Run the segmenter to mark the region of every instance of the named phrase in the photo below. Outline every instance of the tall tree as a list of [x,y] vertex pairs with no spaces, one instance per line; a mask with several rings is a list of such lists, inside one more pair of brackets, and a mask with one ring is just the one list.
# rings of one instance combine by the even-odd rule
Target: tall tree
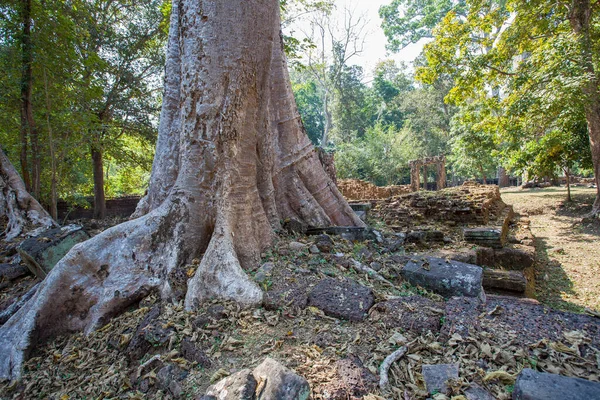
[[311,72],[314,78],[319,84],[322,95],[322,100],[324,120],[323,132],[320,141],[320,147],[327,147],[330,137],[330,133],[334,125],[332,108],[334,107],[336,87],[339,88],[344,69],[348,67],[349,60],[363,51],[365,36],[365,30],[366,22],[363,16],[358,16],[352,11],[347,8],[344,12],[343,21],[334,21],[329,11],[325,10],[313,16],[310,22],[311,30],[307,35],[316,46],[307,49],[307,70]]
[[322,168],[313,146],[303,130],[293,97],[280,34],[279,2],[275,0],[175,0],[173,4],[167,60],[164,98],[156,153],[148,195],[137,209],[138,218],[112,228],[73,248],[47,276],[32,299],[0,328],[0,378],[17,378],[31,345],[56,335],[77,330],[91,331],[156,288],[165,299],[175,299],[178,292],[171,288],[170,273],[191,264],[194,258],[202,259],[186,288],[185,305],[190,310],[209,298],[224,298],[247,304],[259,304],[263,293],[245,274],[244,269],[255,266],[263,249],[271,243],[274,231],[283,219],[294,218],[313,226],[342,225],[365,225],[356,216]]
[[162,0],[142,2],[96,0],[92,2],[82,4],[75,17],[84,31],[78,46],[84,58],[83,83],[94,90],[87,92],[81,103],[91,114],[89,132],[89,142],[92,164],[94,187],[94,217],[103,219],[106,214],[105,191],[105,153],[110,147],[111,142],[128,130],[146,135],[152,135],[151,123],[147,117],[157,86],[157,82],[164,60],[161,52],[163,31],[161,24],[163,17],[161,10]]
[[[596,180],[600,179],[600,94],[597,75],[598,62],[593,56],[599,48],[598,4],[585,0],[567,0],[556,2],[541,0],[526,3],[515,1],[482,2],[468,1],[468,13],[466,18],[452,12],[448,13],[436,28],[434,42],[425,46],[429,67],[421,69],[419,77],[426,81],[432,81],[441,73],[451,74],[455,79],[455,86],[447,98],[458,103],[477,102],[484,107],[490,92],[500,95],[499,113],[489,115],[488,123],[497,125],[497,134],[503,137],[506,132],[514,132],[514,120],[525,115],[532,121],[537,120],[536,113],[542,112],[545,118],[543,134],[553,132],[552,124],[565,125],[560,120],[573,118],[562,110],[584,109]],[[539,140],[540,125],[517,123],[521,127],[526,127],[518,135],[527,140]],[[590,216],[597,217],[600,213],[600,187]]]

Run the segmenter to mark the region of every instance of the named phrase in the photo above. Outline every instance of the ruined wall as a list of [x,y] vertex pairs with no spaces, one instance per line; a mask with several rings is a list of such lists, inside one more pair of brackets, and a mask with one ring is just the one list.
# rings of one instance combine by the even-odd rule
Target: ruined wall
[[404,185],[379,187],[369,182],[356,179],[346,179],[338,181],[337,186],[344,197],[348,200],[367,200],[386,199],[393,196],[410,193],[410,185]]
[[427,192],[421,191],[399,196],[395,196],[379,203],[371,213],[386,222],[386,224],[400,226],[408,224],[413,224],[417,221],[435,220],[445,222],[450,221],[467,224],[473,223],[480,224],[487,224],[501,213],[506,206],[500,196],[500,192],[498,186],[483,185],[473,182],[466,182],[461,187],[449,188],[435,192]]

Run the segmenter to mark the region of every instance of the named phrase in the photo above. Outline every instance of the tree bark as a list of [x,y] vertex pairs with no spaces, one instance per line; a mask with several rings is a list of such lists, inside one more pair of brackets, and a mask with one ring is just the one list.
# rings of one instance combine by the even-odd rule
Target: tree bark
[[595,178],[597,191],[596,198],[589,217],[598,217],[600,214],[600,91],[598,87],[599,81],[594,67],[592,49],[591,25],[592,8],[590,0],[573,0],[571,4],[571,9],[570,20],[571,26],[578,39],[580,47],[582,66],[589,77],[582,89],[584,96],[584,107],[588,129]]
[[25,232],[36,228],[46,229],[57,225],[55,222],[45,210],[29,193],[26,188],[24,183],[14,167],[10,162],[0,147],[0,218],[5,217],[6,228],[0,233],[0,237],[7,241],[11,240]]
[[104,176],[103,155],[102,150],[96,147],[92,147],[91,151],[93,168],[94,196],[94,208],[93,217],[96,219],[104,219],[106,216],[106,206],[104,184]]
[[35,343],[62,333],[78,330],[91,331],[153,290],[158,289],[164,299],[176,299],[168,278],[173,269],[185,267],[195,258],[202,259],[194,275],[188,282],[185,304],[187,309],[193,309],[206,299],[217,298],[233,300],[245,305],[256,305],[262,301],[262,292],[243,270],[257,265],[262,250],[269,246],[282,219],[295,218],[315,227],[332,225],[363,226],[322,168],[315,150],[303,129],[293,96],[279,30],[279,5],[277,0],[173,0],[162,118],[172,123],[161,122],[149,193],[136,212],[137,218],[110,229],[72,249],[46,277],[35,296],[0,329],[0,378],[17,378],[28,352]]

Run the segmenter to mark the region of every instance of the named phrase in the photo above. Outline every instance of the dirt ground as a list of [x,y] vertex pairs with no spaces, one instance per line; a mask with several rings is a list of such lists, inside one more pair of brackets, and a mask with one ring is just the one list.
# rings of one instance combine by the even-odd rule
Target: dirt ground
[[586,307],[600,311],[600,222],[581,224],[582,217],[591,210],[595,194],[595,189],[580,187],[572,188],[573,203],[565,202],[567,192],[564,186],[539,189],[523,189],[511,188],[501,190],[503,201],[513,205],[516,212],[529,215],[531,230],[535,238],[537,264],[536,269],[536,296],[538,300],[554,308],[578,312],[582,312]]

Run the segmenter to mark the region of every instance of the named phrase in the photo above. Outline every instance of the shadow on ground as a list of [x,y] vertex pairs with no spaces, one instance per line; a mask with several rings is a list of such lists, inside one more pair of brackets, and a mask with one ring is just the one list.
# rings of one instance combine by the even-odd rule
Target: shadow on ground
[[557,260],[550,257],[549,252],[550,248],[544,238],[537,237],[533,240],[536,251],[536,263],[535,267],[536,273],[536,296],[538,300],[553,308],[575,312],[583,312],[585,308],[580,305],[563,300],[562,294],[575,295],[574,285],[562,266]]

